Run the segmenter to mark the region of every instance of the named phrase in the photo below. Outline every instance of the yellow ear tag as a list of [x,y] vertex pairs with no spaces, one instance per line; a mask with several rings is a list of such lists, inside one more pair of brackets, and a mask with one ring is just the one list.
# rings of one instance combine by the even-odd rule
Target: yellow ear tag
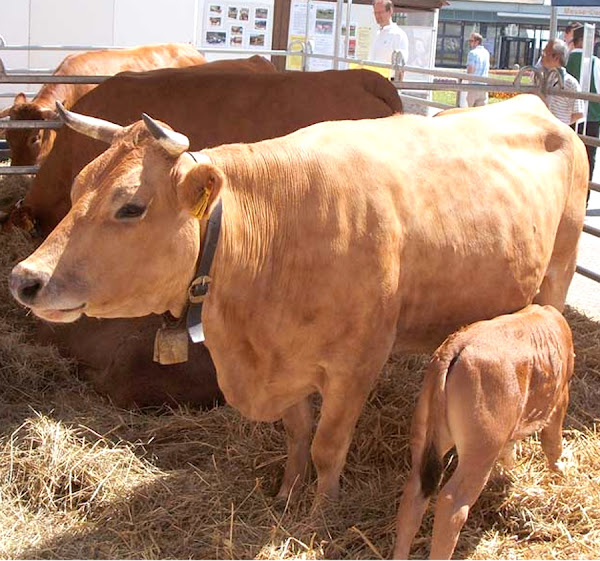
[[207,188],[202,192],[202,197],[199,203],[192,209],[192,213],[199,219],[202,219],[206,211],[211,192],[211,188]]

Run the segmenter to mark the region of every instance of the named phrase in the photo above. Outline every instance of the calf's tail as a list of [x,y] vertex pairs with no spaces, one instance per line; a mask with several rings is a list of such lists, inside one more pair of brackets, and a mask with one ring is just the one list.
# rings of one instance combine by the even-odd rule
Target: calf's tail
[[444,466],[442,461],[445,451],[440,450],[440,435],[448,433],[446,403],[445,393],[447,377],[460,355],[460,351],[445,357],[443,352],[435,354],[430,363],[425,376],[425,391],[423,395],[423,403],[420,403],[422,419],[421,427],[425,428],[424,443],[420,460],[420,478],[422,494],[426,498],[430,497],[437,489],[442,478]]

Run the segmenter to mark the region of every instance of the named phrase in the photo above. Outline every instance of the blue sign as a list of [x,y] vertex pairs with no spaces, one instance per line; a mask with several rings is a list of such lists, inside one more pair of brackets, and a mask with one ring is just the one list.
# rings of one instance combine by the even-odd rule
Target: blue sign
[[591,6],[600,7],[600,0],[551,0],[551,6],[576,6],[578,7],[583,6]]

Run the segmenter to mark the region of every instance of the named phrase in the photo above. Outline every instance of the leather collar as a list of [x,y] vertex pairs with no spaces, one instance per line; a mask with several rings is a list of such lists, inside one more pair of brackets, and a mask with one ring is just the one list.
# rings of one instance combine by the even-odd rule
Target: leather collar
[[[202,310],[203,302],[208,292],[210,284],[212,280],[209,275],[219,238],[221,226],[222,208],[222,203],[220,199],[209,217],[206,234],[204,238],[204,242],[195,277],[191,283],[188,290],[188,299],[189,303],[187,311],[186,325],[189,336],[193,343],[197,343],[204,342],[205,338],[202,322]],[[190,153],[189,153],[195,161],[197,159]]]

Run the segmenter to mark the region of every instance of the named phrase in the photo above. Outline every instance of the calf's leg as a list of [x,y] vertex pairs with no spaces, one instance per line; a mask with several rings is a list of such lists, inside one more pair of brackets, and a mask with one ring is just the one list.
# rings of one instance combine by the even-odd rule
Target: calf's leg
[[496,459],[496,454],[489,455],[485,457],[477,457],[473,455],[459,455],[459,463],[454,473],[448,482],[441,490],[437,500],[430,559],[450,559],[455,548],[459,534],[467,518],[470,509],[477,499],[487,482]]
[[[450,436],[444,426],[440,426],[442,422],[437,416],[440,412],[440,397],[438,391],[435,367],[430,366],[426,374],[422,392],[419,397],[413,418],[411,429],[411,470],[404,486],[398,509],[396,524],[396,539],[393,555],[395,559],[407,559],[412,542],[420,526],[431,495],[437,489],[443,468],[441,456],[454,445]],[[434,444],[434,439],[442,451],[441,455]]]
[[408,478],[403,490],[398,510],[396,522],[396,541],[393,554],[393,559],[408,559],[411,545],[418,530],[421,524],[422,519],[429,503],[430,497],[425,497],[421,486],[420,475],[421,466],[418,464],[413,463],[413,467]]
[[562,430],[569,400],[569,394],[568,389],[565,389],[558,404],[547,425],[540,433],[540,437],[542,448],[547,458],[549,467],[552,471],[559,472],[561,471],[557,463],[561,456],[563,451],[562,442]]
[[499,457],[499,461],[502,466],[506,469],[511,469],[515,467],[517,457],[516,456],[516,442],[512,440],[506,444],[501,453]]
[[310,440],[313,423],[313,412],[310,397],[306,397],[285,412],[282,419],[286,431],[287,445],[287,458],[282,483],[277,494],[277,498],[286,498],[297,487],[306,474],[310,449]]

